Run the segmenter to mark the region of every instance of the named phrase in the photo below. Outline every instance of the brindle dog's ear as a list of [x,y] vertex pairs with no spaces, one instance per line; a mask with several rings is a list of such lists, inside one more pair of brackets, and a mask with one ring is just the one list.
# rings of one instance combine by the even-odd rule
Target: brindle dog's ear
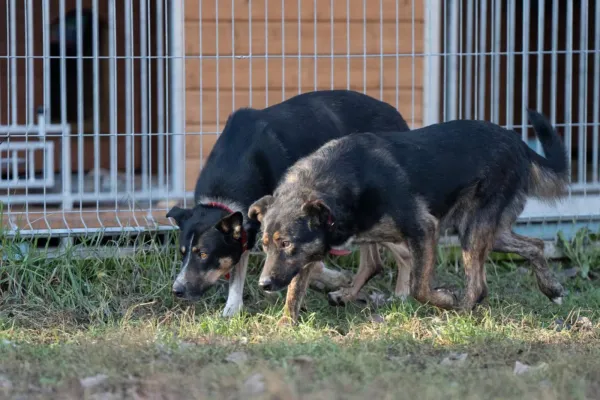
[[304,203],[301,207],[301,211],[305,213],[310,217],[316,218],[322,222],[326,222],[329,216],[330,216],[331,212],[330,208],[326,205],[324,201],[320,199],[315,199],[313,200],[309,200]]
[[267,210],[274,201],[274,197],[271,195],[266,195],[261,198],[251,205],[248,211],[248,216],[250,219],[255,220],[261,223]]
[[176,224],[181,228],[183,223],[192,216],[193,212],[191,209],[184,209],[177,206],[174,206],[166,215],[167,218],[171,218],[175,220]]
[[232,234],[235,239],[239,239],[241,235],[243,221],[243,217],[242,213],[238,211],[230,214],[221,219],[216,225],[216,228],[220,231],[225,234]]

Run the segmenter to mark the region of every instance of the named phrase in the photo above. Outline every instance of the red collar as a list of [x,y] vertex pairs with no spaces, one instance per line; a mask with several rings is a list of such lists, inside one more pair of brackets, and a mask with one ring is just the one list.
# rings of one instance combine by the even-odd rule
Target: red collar
[[[234,211],[225,205],[221,203],[215,202],[210,202],[202,205],[209,207],[218,208],[223,210],[229,213],[233,213]],[[247,251],[247,235],[246,231],[242,228],[241,233],[241,241],[243,249],[243,252]],[[229,272],[225,275],[225,279],[229,280],[230,276]]]

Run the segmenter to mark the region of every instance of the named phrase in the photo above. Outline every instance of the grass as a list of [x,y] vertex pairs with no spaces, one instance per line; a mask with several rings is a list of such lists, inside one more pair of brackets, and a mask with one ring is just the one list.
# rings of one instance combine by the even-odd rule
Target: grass
[[[568,259],[553,264],[570,293],[561,307],[550,302],[539,291],[527,266],[507,257],[493,260],[487,266],[490,295],[488,302],[469,315],[444,312],[412,301],[379,301],[392,293],[395,275],[391,267],[370,282],[365,291],[371,300],[341,308],[330,308],[323,293],[310,291],[299,327],[277,327],[284,299],[283,294],[269,297],[257,289],[256,281],[263,258],[252,256],[243,314],[229,320],[219,317],[227,296],[225,282],[209,292],[204,301],[193,305],[175,302],[169,292],[177,264],[177,255],[151,240],[133,256],[119,259],[76,259],[69,251],[60,258],[48,260],[42,252],[22,254],[17,241],[1,240],[0,295],[0,398],[205,399],[267,398],[271,399],[454,398],[526,398],[531,399],[600,398],[600,284],[595,278],[600,271],[600,252],[583,246],[584,240],[561,241]],[[446,285],[462,287],[462,272],[452,252],[440,252],[438,278]],[[356,269],[356,256],[329,260],[330,265]],[[513,372],[516,361],[535,368],[519,376]],[[563,274],[573,267],[578,267],[577,273]]]

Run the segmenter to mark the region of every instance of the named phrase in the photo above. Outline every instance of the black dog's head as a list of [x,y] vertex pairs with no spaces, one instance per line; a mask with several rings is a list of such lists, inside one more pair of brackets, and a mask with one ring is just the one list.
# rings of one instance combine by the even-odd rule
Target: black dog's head
[[173,292],[177,297],[189,300],[196,300],[221,277],[229,273],[239,261],[244,251],[243,222],[243,217],[241,212],[228,213],[222,209],[200,205],[192,209],[185,209],[175,206],[168,212],[166,216],[175,220],[180,229],[179,244],[179,250],[182,256],[182,265],[179,273],[173,285]]
[[266,253],[266,260],[259,281],[260,287],[267,291],[277,291],[285,288],[304,266],[310,263],[322,260],[325,256],[327,249],[326,238],[331,209],[320,199],[288,201],[268,195],[262,198],[253,204],[249,209],[248,216],[262,223],[263,230],[262,241],[263,248]]

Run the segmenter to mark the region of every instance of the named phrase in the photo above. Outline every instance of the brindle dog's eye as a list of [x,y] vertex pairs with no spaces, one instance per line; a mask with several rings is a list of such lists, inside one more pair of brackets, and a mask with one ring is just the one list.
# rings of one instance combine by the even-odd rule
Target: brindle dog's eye
[[289,241],[282,241],[281,244],[282,248],[289,248],[290,246],[291,245]]
[[201,252],[200,254],[200,258],[202,259],[206,259],[208,256],[205,252]]

